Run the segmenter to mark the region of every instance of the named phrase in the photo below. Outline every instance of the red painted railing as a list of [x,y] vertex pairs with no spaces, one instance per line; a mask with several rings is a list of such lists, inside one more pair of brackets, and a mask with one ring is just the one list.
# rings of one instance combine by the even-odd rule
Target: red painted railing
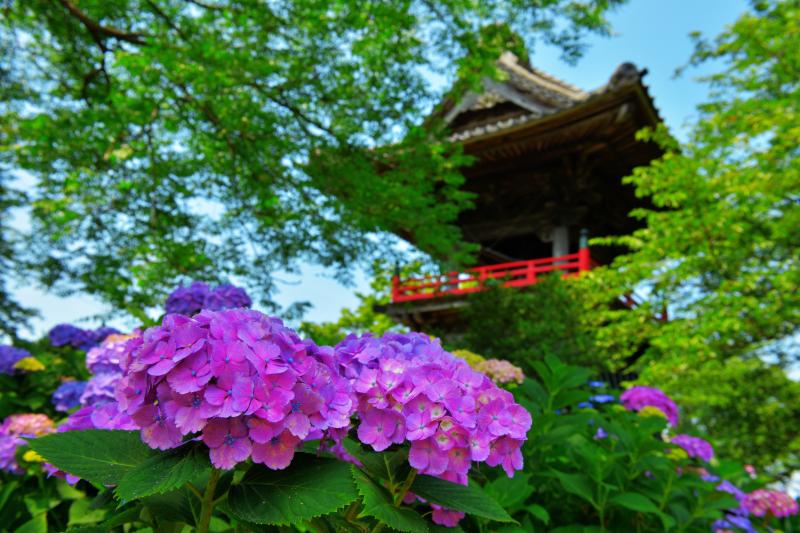
[[561,256],[506,263],[477,267],[461,272],[451,272],[446,274],[401,280],[396,275],[392,281],[392,303],[438,298],[453,295],[467,294],[484,290],[486,280],[501,280],[504,287],[522,287],[532,285],[538,282],[541,274],[556,271],[564,271],[564,277],[574,276],[591,268],[592,263],[588,247],[581,247],[577,253]]

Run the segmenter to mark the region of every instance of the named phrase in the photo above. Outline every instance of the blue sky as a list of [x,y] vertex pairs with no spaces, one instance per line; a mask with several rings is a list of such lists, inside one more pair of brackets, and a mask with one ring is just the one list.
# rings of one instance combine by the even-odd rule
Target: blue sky
[[[573,67],[561,61],[557,50],[539,47],[531,55],[531,62],[535,66],[584,89],[593,89],[604,84],[619,64],[628,60],[650,71],[645,80],[663,118],[675,134],[684,138],[689,123],[695,115],[695,106],[706,99],[707,88],[695,79],[699,72],[691,69],[680,78],[674,78],[675,70],[686,63],[693,49],[688,34],[697,30],[708,36],[714,36],[748,7],[744,0],[632,0],[628,4],[617,10],[610,17],[615,34],[612,38],[594,38],[589,40],[590,47],[585,56]],[[296,301],[309,301],[314,305],[305,318],[314,321],[335,320],[343,307],[356,305],[355,290],[366,290],[367,282],[363,275],[357,274],[355,287],[346,287],[333,280],[325,270],[315,265],[306,265],[301,275],[278,274],[280,292],[276,299],[284,306]],[[92,326],[100,324],[97,320],[87,319],[104,311],[104,307],[99,301],[87,296],[60,298],[31,287],[19,287],[15,292],[20,301],[41,311],[42,317],[34,321],[34,331],[26,333],[40,335],[57,323],[69,322]],[[113,324],[125,328],[131,325],[122,322]]]

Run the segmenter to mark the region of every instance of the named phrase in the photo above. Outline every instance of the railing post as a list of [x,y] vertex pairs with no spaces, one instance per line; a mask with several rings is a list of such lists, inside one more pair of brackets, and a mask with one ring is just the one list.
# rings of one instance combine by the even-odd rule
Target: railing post
[[393,303],[397,303],[399,295],[400,271],[400,268],[398,264],[395,264],[394,271],[392,278],[391,298]]
[[588,244],[588,230],[584,228],[580,230],[580,235],[578,255],[578,268],[579,272],[590,270],[591,266],[590,250]]

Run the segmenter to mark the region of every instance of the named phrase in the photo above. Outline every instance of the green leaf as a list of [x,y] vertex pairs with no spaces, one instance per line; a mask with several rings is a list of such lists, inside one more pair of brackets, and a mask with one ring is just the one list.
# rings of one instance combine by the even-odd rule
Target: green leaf
[[613,497],[610,502],[625,508],[639,512],[656,514],[660,512],[657,506],[649,499],[641,494],[626,492]]
[[91,501],[88,499],[80,499],[73,502],[69,509],[69,520],[68,525],[70,526],[94,524],[103,521],[106,516],[106,510],[102,509],[91,509]]
[[297,454],[287,470],[273,471],[259,465],[252,466],[240,483],[231,487],[228,498],[228,506],[235,516],[246,521],[261,524],[287,525],[297,523],[332,512],[356,499],[358,495],[352,479],[348,463],[332,459],[314,457],[307,454]]
[[130,501],[136,498],[172,491],[203,474],[211,467],[206,447],[193,444],[164,452],[157,453],[127,472],[120,481],[116,489],[116,493],[122,501]]
[[501,476],[484,486],[484,491],[504,508],[513,512],[513,508],[524,503],[534,490],[533,486],[530,482],[530,474],[519,472],[512,478]]
[[636,493],[626,492],[613,497],[610,501],[613,504],[638,512],[657,515],[661,521],[665,530],[672,528],[675,524],[675,520],[668,515],[660,511],[653,501],[643,495]]
[[549,514],[546,509],[539,505],[535,504],[532,504],[526,507],[527,512],[542,522],[546,525],[549,523],[550,518]]
[[30,447],[59,469],[98,484],[117,484],[127,472],[150,457],[154,452],[142,442],[138,431],[102,430],[83,430],[57,433],[30,440]]
[[35,516],[17,528],[15,533],[47,533],[47,522],[45,512]]
[[594,505],[594,496],[588,478],[585,476],[577,474],[569,474],[558,471],[554,471],[564,489],[568,492],[578,496]]
[[200,503],[197,497],[186,488],[182,488],[168,493],[149,496],[142,499],[142,502],[150,514],[168,522],[181,521],[192,526],[196,524],[200,514]]
[[343,444],[348,452],[355,457],[362,463],[364,470],[377,480],[396,480],[407,475],[409,469],[407,461],[408,457],[408,448],[401,448],[393,452],[374,453],[373,451],[363,449],[361,444],[349,438],[344,438]]
[[514,522],[513,518],[494,500],[488,496],[477,486],[471,483],[468,487],[437,478],[425,475],[418,475],[412,484],[411,491],[427,500],[445,507],[500,522]]
[[425,533],[429,531],[428,524],[420,515],[410,508],[398,507],[394,505],[391,496],[386,489],[378,485],[365,473],[355,466],[351,466],[351,470],[357,489],[363,500],[363,509],[360,516],[371,516],[397,530],[409,533]]

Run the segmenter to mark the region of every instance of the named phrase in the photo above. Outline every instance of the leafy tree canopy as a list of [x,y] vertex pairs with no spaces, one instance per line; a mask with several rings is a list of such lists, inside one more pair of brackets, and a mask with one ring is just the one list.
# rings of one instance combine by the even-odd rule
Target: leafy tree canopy
[[[32,195],[33,231],[25,260],[44,285],[65,292],[82,290],[102,297],[117,309],[129,311],[151,305],[179,280],[237,277],[268,299],[275,270],[293,270],[301,259],[332,267],[345,277],[354,260],[387,253],[387,239],[366,238],[370,234],[388,231],[410,236],[426,251],[455,263],[469,260],[470,248],[461,244],[454,217],[469,203],[458,168],[467,162],[457,146],[448,145],[436,123],[419,126],[438,95],[429,75],[459,78],[461,88],[473,85],[486,75],[495,75],[494,62],[502,50],[534,46],[533,39],[561,47],[567,60],[579,57],[586,32],[608,32],[604,14],[620,0],[494,0],[476,3],[464,0],[383,2],[295,0],[266,3],[250,0],[33,0],[5,3],[0,31],[2,71],[15,87],[0,109],[0,142],[3,165],[31,173],[38,184]],[[523,44],[516,34],[531,36]]]
[[[713,91],[686,143],[678,143],[663,130],[642,134],[659,142],[668,150],[665,156],[627,178],[640,196],[650,196],[655,209],[640,209],[632,214],[646,221],[646,227],[631,235],[605,240],[629,246],[631,252],[618,258],[612,266],[592,273],[598,297],[611,299],[638,286],[647,300],[635,309],[610,312],[599,318],[598,345],[623,360],[643,346],[647,347],[638,363],[643,379],[665,388],[716,432],[742,457],[759,452],[762,464],[800,453],[797,387],[780,368],[799,361],[800,288],[800,148],[800,5],[793,1],[753,2],[752,7],[711,43],[698,37],[691,65],[712,61],[722,69],[707,78]],[[653,319],[665,305],[670,314],[668,322]],[[743,439],[759,449],[745,450]]]

